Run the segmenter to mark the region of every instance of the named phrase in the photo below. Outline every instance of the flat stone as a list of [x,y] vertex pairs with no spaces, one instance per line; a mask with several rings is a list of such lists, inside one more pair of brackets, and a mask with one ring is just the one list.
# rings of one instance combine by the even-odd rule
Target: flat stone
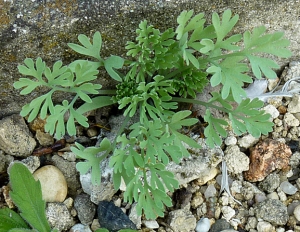
[[192,213],[188,210],[185,207],[184,209],[180,209],[169,212],[168,218],[167,221],[169,225],[173,228],[174,232],[187,232],[194,231],[196,227],[196,219]]
[[224,152],[225,156],[224,158],[228,169],[228,171],[235,173],[233,174],[238,174],[249,169],[249,158],[245,153],[241,152],[239,147],[235,145],[233,146],[228,146]]
[[50,165],[46,165],[48,166],[44,166],[36,171],[33,175],[35,179],[40,181],[41,185],[43,199],[47,202],[63,202],[65,199],[67,195],[67,184],[66,180],[64,176],[60,170],[54,166]]
[[20,115],[14,114],[1,120],[0,121],[0,149],[6,153],[13,156],[20,157],[28,157],[32,152],[36,146],[36,142],[32,136],[23,118]]

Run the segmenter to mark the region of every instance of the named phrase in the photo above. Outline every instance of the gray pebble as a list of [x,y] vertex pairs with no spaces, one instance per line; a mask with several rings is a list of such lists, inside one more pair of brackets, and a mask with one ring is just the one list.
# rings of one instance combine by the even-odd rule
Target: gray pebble
[[90,196],[87,194],[81,194],[77,196],[74,201],[74,206],[77,211],[78,217],[80,221],[83,225],[90,225],[92,222],[94,218],[96,211],[96,207],[90,200]]

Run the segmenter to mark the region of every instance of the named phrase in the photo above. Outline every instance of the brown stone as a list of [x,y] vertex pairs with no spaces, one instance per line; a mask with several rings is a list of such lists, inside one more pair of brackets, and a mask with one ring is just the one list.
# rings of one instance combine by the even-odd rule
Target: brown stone
[[250,160],[249,171],[244,172],[244,176],[247,181],[254,182],[263,180],[266,176],[276,169],[280,169],[287,170],[289,169],[289,161],[292,154],[291,149],[285,144],[275,140],[269,139],[260,142],[254,147],[250,148]]

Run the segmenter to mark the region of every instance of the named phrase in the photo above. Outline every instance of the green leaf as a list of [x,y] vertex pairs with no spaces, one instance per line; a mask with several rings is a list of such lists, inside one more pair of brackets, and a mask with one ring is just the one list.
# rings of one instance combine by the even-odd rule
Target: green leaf
[[120,76],[114,69],[118,69],[122,68],[122,67],[124,63],[124,59],[118,56],[111,56],[105,60],[104,63],[105,68],[108,73],[111,77],[117,81],[121,82],[122,80],[122,78]]
[[106,96],[100,96],[90,99],[93,101],[90,103],[85,103],[79,107],[76,111],[80,114],[83,114],[89,111],[91,111],[95,109],[101,108],[105,106],[112,105],[114,103],[111,98],[112,97]]
[[[100,185],[101,181],[101,177],[100,162],[107,157],[107,156],[111,150],[112,149],[110,141],[106,138],[104,138],[101,142],[99,146],[100,147],[93,147],[85,148],[81,145],[77,143],[74,144],[79,148],[71,147],[71,151],[75,153],[77,156],[87,160],[84,162],[79,162],[76,164],[76,168],[81,174],[85,174],[86,173],[91,169],[92,184],[95,185]],[[101,154],[98,153],[103,153]]]
[[15,204],[21,212],[20,214],[31,226],[33,228],[40,232],[49,232],[50,228],[49,224],[46,218],[45,209],[46,204],[42,197],[41,187],[39,182],[34,180],[33,176],[24,164],[20,163],[14,163],[9,170],[10,181],[12,189],[10,196]]
[[225,10],[222,16],[222,22],[220,19],[219,15],[215,12],[213,13],[212,18],[212,22],[216,32],[217,38],[217,42],[220,41],[222,41],[225,37],[233,28],[237,22],[239,18],[238,14],[232,17],[231,10]]
[[223,126],[227,126],[228,124],[226,121],[221,119],[215,118],[211,115],[210,111],[207,109],[205,114],[204,119],[208,124],[204,131],[204,135],[205,135],[207,139],[206,140],[207,145],[212,148],[216,146],[220,146],[222,142],[220,135],[223,137],[227,137],[227,133]]
[[102,40],[100,32],[96,31],[93,37],[93,45],[90,40],[86,35],[80,34],[78,37],[79,42],[84,46],[72,43],[68,43],[68,46],[72,49],[78,53],[96,58],[97,60],[102,61],[102,59],[100,56],[100,52],[102,44]]
[[24,221],[22,217],[14,211],[8,208],[4,208],[0,209],[0,219],[1,217],[0,224],[0,232],[6,232],[14,228],[29,228],[28,224]]
[[248,71],[248,68],[246,64],[239,62],[244,58],[240,57],[228,57],[221,62],[218,66],[213,65],[207,69],[207,73],[212,73],[213,75],[210,81],[213,87],[221,83],[223,86],[221,93],[222,98],[225,99],[231,94],[236,102],[241,103],[242,97],[246,97],[246,94],[242,87],[243,87],[245,82],[248,83],[252,83],[252,79],[247,75],[243,73]]

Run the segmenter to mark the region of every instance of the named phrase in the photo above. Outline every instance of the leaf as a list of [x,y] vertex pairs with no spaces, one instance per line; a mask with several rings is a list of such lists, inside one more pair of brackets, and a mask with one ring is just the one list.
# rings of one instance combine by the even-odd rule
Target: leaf
[[225,137],[227,136],[227,133],[223,126],[227,126],[229,124],[224,120],[216,118],[213,117],[208,109],[207,109],[205,114],[204,119],[208,124],[204,131],[204,134],[207,139],[206,140],[207,145],[212,148],[215,146],[220,146],[222,142],[220,136]]
[[8,208],[4,208],[0,209],[0,219],[1,217],[0,224],[0,232],[6,232],[14,228],[29,228],[28,224],[24,221],[22,217],[14,211]]
[[90,103],[85,103],[80,106],[76,111],[80,114],[83,114],[89,111],[91,111],[95,109],[101,108],[105,106],[112,105],[114,103],[111,98],[112,97],[106,96],[100,96],[90,99],[93,101]]
[[241,102],[242,98],[246,96],[246,94],[243,88],[244,83],[252,83],[252,79],[247,75],[243,73],[248,71],[248,68],[246,64],[239,62],[244,58],[238,57],[229,57],[224,60],[217,66],[213,65],[207,69],[207,73],[212,73],[213,75],[211,79],[211,84],[213,87],[221,83],[223,86],[221,91],[221,95],[224,100],[231,94],[236,102]]
[[[85,148],[81,145],[77,143],[74,144],[79,148],[71,147],[71,151],[75,153],[77,156],[87,160],[84,162],[78,162],[76,165],[76,169],[82,174],[83,174],[87,173],[90,168],[91,170],[92,184],[95,185],[100,185],[101,181],[101,177],[100,162],[107,157],[107,156],[111,150],[112,149],[110,141],[106,138],[104,138],[101,142],[99,146],[100,147],[93,147]],[[100,155],[101,151],[105,153]]]
[[15,204],[21,212],[20,215],[34,228],[38,231],[42,232],[46,232],[50,231],[50,227],[48,222],[46,218],[45,209],[46,204],[42,197],[41,187],[39,182],[34,180],[33,176],[24,164],[20,163],[14,163],[9,170],[10,182],[12,187],[12,191],[10,192],[10,196]]
[[222,16],[222,22],[220,19],[219,15],[215,12],[213,13],[212,18],[212,22],[216,32],[217,38],[217,42],[220,41],[222,41],[225,37],[233,28],[237,22],[240,16],[236,15],[231,18],[232,14],[231,15],[231,10],[225,10]]
[[111,56],[105,60],[104,63],[105,68],[109,75],[115,80],[121,82],[122,80],[122,78],[120,76],[114,69],[118,69],[122,68],[122,67],[124,63],[124,59],[118,56]]
[[93,45],[90,40],[86,35],[80,34],[78,37],[79,42],[84,46],[72,43],[68,43],[68,46],[72,49],[78,53],[96,58],[97,60],[102,61],[102,59],[100,56],[100,52],[102,44],[102,40],[100,32],[96,31],[93,37]]

